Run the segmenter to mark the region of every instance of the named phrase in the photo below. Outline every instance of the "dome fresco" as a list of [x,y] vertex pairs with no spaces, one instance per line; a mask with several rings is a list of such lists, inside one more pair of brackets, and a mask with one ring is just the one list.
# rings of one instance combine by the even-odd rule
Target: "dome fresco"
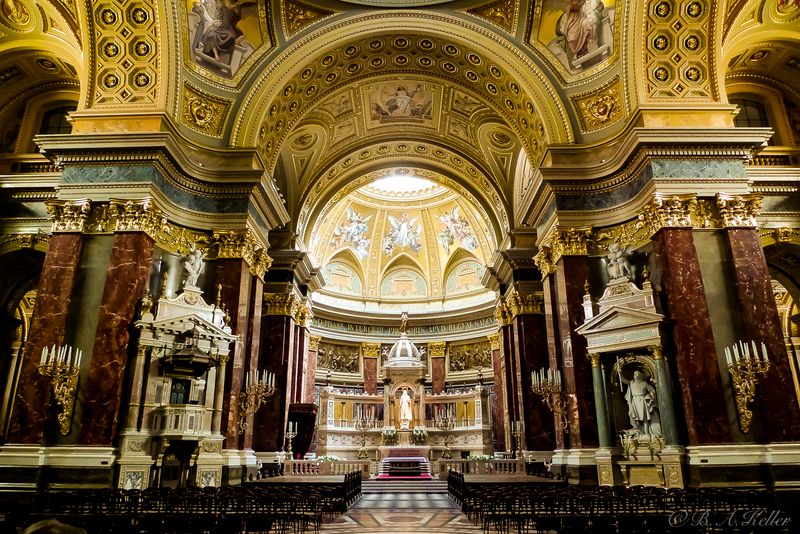
[[452,190],[435,182],[407,176],[381,178],[363,186],[340,200],[316,226],[312,232],[311,251],[321,266],[326,285],[320,293],[344,297],[359,297],[377,302],[411,302],[440,301],[455,296],[474,296],[487,292],[480,281],[491,250],[495,247],[483,211]]

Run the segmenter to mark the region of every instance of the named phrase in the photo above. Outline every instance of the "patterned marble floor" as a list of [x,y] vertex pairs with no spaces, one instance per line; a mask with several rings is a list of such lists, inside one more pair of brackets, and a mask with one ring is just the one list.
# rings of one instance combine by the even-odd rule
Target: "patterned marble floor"
[[323,525],[322,533],[357,533],[362,534],[407,533],[444,534],[482,532],[482,529],[472,524],[449,498],[447,494],[427,493],[395,492],[397,493],[365,493],[359,501],[353,505],[347,513]]

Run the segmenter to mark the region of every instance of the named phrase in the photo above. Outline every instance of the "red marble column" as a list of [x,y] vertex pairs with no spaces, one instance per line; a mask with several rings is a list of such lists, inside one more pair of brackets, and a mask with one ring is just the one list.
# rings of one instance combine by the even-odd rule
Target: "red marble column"
[[586,339],[574,330],[584,322],[583,299],[585,282],[589,277],[589,265],[587,256],[562,256],[557,262],[555,275],[556,326],[559,331],[561,366],[565,390],[569,398],[569,432],[568,436],[570,449],[595,448],[599,444],[593,393],[593,387],[591,367],[586,355]]
[[153,253],[153,238],[142,232],[115,233],[107,272],[103,295],[99,311],[95,342],[92,351],[89,371],[81,391],[92,392],[84,397],[84,401],[78,443],[85,445],[111,445],[115,434],[126,365],[130,325],[133,320],[137,302],[143,292],[149,278]]
[[55,234],[51,237],[40,278],[30,332],[25,350],[9,427],[8,443],[41,444],[49,397],[49,382],[38,373],[38,366],[43,348],[63,344],[66,330],[68,309],[71,301],[83,245],[82,234]]
[[730,430],[711,323],[697,254],[691,228],[663,228],[652,237],[656,259],[661,271],[662,286],[667,298],[668,316],[673,326],[672,336],[676,349],[675,361],[678,371],[687,430],[689,445],[701,445],[730,442]]
[[[260,349],[262,341],[261,332],[262,327],[263,293],[263,283],[258,277],[253,277],[250,294],[249,305],[251,312],[249,319],[248,343],[244,360],[244,370],[246,374],[248,371],[257,373],[260,376],[262,370],[269,369],[261,362],[260,355]],[[242,449],[248,449],[253,447],[255,428],[250,416],[248,419],[248,428],[241,436],[239,444]]]
[[304,326],[296,325],[294,335],[293,356],[294,362],[293,369],[292,390],[291,403],[301,403],[303,392],[303,385],[305,374],[305,364],[307,360],[306,345],[306,340],[307,330]]
[[292,317],[288,315],[264,315],[261,327],[261,346],[259,355],[260,367],[276,374],[276,392],[264,402],[253,418],[253,448],[257,451],[276,451],[284,449],[284,428],[287,420],[293,373],[293,353],[295,325]]
[[303,396],[302,403],[315,403],[314,392],[316,376],[317,360],[317,355],[319,339],[319,336],[310,335],[309,338],[308,348],[306,352],[306,361]]
[[772,365],[768,373],[761,378],[758,388],[757,398],[762,408],[761,412],[769,442],[800,441],[800,410],[793,396],[794,386],[791,370],[773,292],[767,263],[755,228],[731,228],[726,230],[734,271],[733,275],[739,303],[738,312],[742,322],[746,340],[753,340],[760,347],[761,341],[766,345]]
[[517,315],[513,321],[515,339],[520,355],[520,382],[522,390],[522,412],[524,416],[526,436],[526,445],[528,450],[547,451],[552,451],[556,447],[555,434],[555,428],[553,415],[541,401],[539,397],[534,395],[531,388],[531,372],[544,367],[549,367],[549,356],[547,352],[547,341],[545,319],[544,314],[538,314],[531,313]]
[[[433,394],[443,393],[445,390],[446,364],[446,358],[444,354],[435,356],[431,355],[431,372],[432,390]],[[430,351],[430,344],[429,349]]]
[[[547,335],[547,348],[550,368],[560,368],[560,332],[557,326],[557,304],[555,276],[551,274],[544,276],[543,283],[544,306],[545,312],[545,323]],[[566,436],[562,428],[556,427],[555,434],[556,449],[562,449],[566,448]],[[555,422],[555,416],[551,415],[551,419]]]
[[498,451],[510,450],[510,444],[506,439],[506,408],[505,363],[501,349],[499,334],[493,334],[490,338],[490,345],[492,353],[493,378],[494,382],[494,403],[492,407],[494,449]]
[[377,394],[378,357],[374,356],[369,356],[363,355],[364,391],[369,394]]
[[[518,380],[518,352],[516,348],[514,337],[514,332],[511,324],[502,326],[503,351],[505,355],[505,390],[506,406],[509,422],[513,423],[522,419],[521,405],[521,390]],[[513,433],[511,437],[513,445]]]
[[230,325],[233,333],[239,336],[229,356],[229,360],[225,368],[225,393],[222,408],[223,415],[221,433],[225,436],[224,447],[228,449],[238,448],[239,437],[237,421],[237,409],[244,373],[244,361],[249,338],[251,316],[250,309],[250,295],[253,278],[246,263],[240,259],[217,259],[217,284],[222,286],[220,297],[230,316]]

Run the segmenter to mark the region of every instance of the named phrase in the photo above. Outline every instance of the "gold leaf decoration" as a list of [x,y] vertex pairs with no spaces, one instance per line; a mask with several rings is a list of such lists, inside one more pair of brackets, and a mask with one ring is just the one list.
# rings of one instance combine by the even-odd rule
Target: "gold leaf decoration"
[[469,9],[466,12],[472,15],[482,18],[499,26],[510,33],[514,33],[516,25],[517,5],[517,0],[499,0],[484,5]]
[[230,102],[215,96],[203,93],[187,84],[184,88],[183,105],[183,109],[182,116],[184,123],[197,130],[216,136],[220,135],[229,107]]
[[289,36],[293,35],[308,26],[323,18],[334,14],[334,11],[304,3],[291,0],[287,0],[284,5],[284,20]]
[[587,132],[601,128],[614,122],[623,117],[623,107],[620,99],[621,87],[619,79],[615,79],[612,83],[592,93],[579,95],[572,97],[573,105],[577,108],[583,131]]

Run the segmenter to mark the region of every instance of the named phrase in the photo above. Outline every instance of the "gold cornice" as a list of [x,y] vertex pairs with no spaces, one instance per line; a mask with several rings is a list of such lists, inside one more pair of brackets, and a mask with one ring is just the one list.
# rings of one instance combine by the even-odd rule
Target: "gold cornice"
[[488,335],[487,338],[489,341],[491,350],[501,350],[500,337],[500,332]]
[[722,221],[723,228],[740,227],[758,227],[757,217],[762,205],[762,196],[758,194],[735,196],[725,195],[721,193],[717,195],[716,204],[719,210]]
[[431,358],[442,358],[446,356],[446,342],[429,342],[427,345],[428,353]]
[[12,250],[23,249],[33,249],[46,252],[49,245],[50,235],[45,233],[27,233],[5,234],[0,235],[0,254],[6,253]]
[[378,358],[380,354],[381,343],[377,342],[362,342],[361,346],[362,352],[362,356],[366,358]]
[[72,201],[56,200],[46,201],[47,213],[52,221],[52,232],[73,232],[82,233],[85,228],[91,212],[91,201],[86,199]]

